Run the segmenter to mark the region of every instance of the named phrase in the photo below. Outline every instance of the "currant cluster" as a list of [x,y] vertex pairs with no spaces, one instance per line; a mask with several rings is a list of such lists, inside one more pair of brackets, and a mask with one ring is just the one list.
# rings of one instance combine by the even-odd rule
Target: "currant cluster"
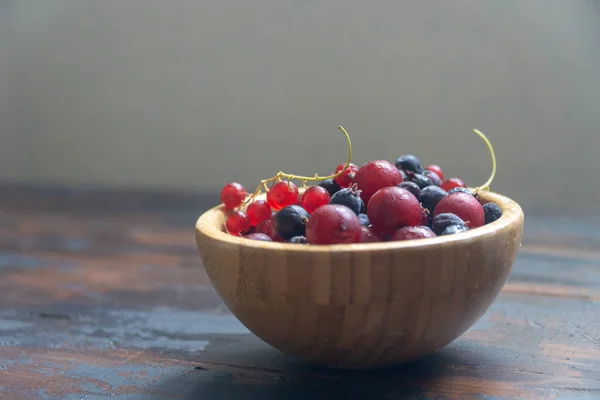
[[[253,200],[261,186],[250,197],[240,183],[230,183],[224,186],[221,192],[221,201],[230,212],[226,220],[226,231],[231,234],[255,240],[324,245],[333,244],[409,240],[461,233],[491,223],[502,216],[502,209],[495,203],[481,204],[478,198],[478,190],[469,190],[461,179],[454,177],[446,179],[443,170],[436,164],[423,168],[415,155],[402,155],[393,164],[384,160],[372,160],[359,167],[351,163],[351,147],[348,135],[343,131],[347,138],[349,147],[348,163],[338,165],[333,175],[326,177],[300,177],[280,172],[273,178],[261,181],[262,187],[267,191],[266,200]],[[293,179],[302,179],[305,187],[308,180],[319,180],[319,185],[307,187],[301,195]],[[492,156],[493,166],[492,175],[483,189],[488,188],[495,172],[495,158],[489,142],[482,134],[476,131],[486,142]],[[266,185],[270,180],[274,182],[270,188]]]

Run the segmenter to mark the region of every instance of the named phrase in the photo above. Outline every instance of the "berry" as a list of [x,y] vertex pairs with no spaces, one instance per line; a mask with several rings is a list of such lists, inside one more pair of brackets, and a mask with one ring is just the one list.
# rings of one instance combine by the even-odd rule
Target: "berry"
[[424,208],[422,208],[421,211],[421,218],[420,225],[423,226],[430,226],[431,222],[431,216],[429,212]]
[[288,243],[301,244],[306,244],[308,243],[306,237],[304,236],[294,236],[288,240]]
[[367,214],[375,232],[387,235],[391,235],[399,228],[405,226],[418,226],[421,220],[421,206],[418,200],[409,191],[395,186],[382,188],[374,194],[368,204],[367,209]]
[[439,214],[444,213],[452,213],[457,215],[466,223],[469,228],[476,228],[485,224],[485,217],[483,209],[479,201],[469,194],[458,192],[447,196],[439,202],[435,208],[434,217]]
[[[354,164],[350,163],[347,169],[342,173],[338,176],[333,179],[342,189],[348,187],[352,184],[357,172],[359,168]],[[346,164],[341,164],[336,167],[334,174],[336,174],[343,170]]]
[[341,189],[341,187],[332,179],[328,179],[323,181],[319,184],[319,186],[324,188],[329,192],[330,196],[331,196]]
[[250,221],[246,214],[240,211],[236,211],[230,214],[226,220],[226,228],[229,233],[236,236],[242,233],[247,231],[250,227]]
[[413,182],[418,185],[420,189],[424,189],[425,187],[434,186],[433,182],[427,177],[425,175],[419,174],[412,174],[412,177],[410,173],[409,174],[409,178],[411,182]]
[[402,181],[407,181],[409,179],[407,174],[404,170],[400,169],[399,171],[401,175],[402,179]]
[[303,208],[296,205],[291,205],[285,207],[278,212],[275,217],[275,227],[276,233],[284,239],[289,239],[295,236],[304,236],[306,229],[306,225],[310,217],[309,213]]
[[262,221],[271,218],[272,212],[270,207],[266,201],[262,200],[257,200],[250,204],[247,209],[246,212],[252,226],[255,226]]
[[432,226],[431,224],[432,229],[437,235],[441,235],[446,228],[450,226],[462,226],[466,228],[465,222],[461,218],[454,214],[450,213],[443,213],[435,216],[432,221]]
[[371,228],[366,226],[361,226],[360,243],[364,243],[379,242],[379,238],[375,235]]
[[423,172],[421,165],[417,157],[413,155],[403,155],[396,160],[395,165],[399,169],[407,171],[411,171],[419,174]]
[[470,189],[462,187],[456,187],[454,188],[449,190],[448,193],[449,194],[450,194],[458,192],[466,193],[468,194],[476,197],[475,193],[470,190]]
[[423,173],[423,175],[429,179],[432,183],[433,185],[437,186],[441,186],[442,184],[443,183],[441,178],[435,172],[427,170],[426,169]]
[[432,238],[437,236],[429,227],[425,226],[407,226],[398,229],[395,234],[390,237],[390,240],[394,241],[411,240],[415,239]]
[[255,232],[265,234],[272,238],[276,235],[275,226],[275,218],[273,215],[272,217],[266,220],[259,222],[256,226]]
[[402,177],[398,169],[388,162],[383,160],[376,160],[365,163],[358,171],[355,178],[358,189],[361,190],[361,197],[366,205],[373,195],[380,189],[391,186],[395,186],[402,182]]
[[412,193],[415,197],[415,198],[419,199],[421,191],[419,187],[416,183],[408,181],[404,181],[397,185],[397,186],[401,188],[405,189]]
[[435,186],[430,186],[425,188],[421,191],[421,195],[419,199],[424,208],[428,209],[430,213],[433,213],[436,206],[441,200],[447,196],[447,194],[445,190],[439,187]]
[[451,178],[444,182],[443,182],[441,186],[444,190],[448,191],[454,188],[459,187],[466,187],[466,185],[461,179],[457,178]]
[[275,210],[279,210],[287,206],[296,204],[298,200],[298,190],[296,185],[292,182],[287,182],[281,181],[274,184],[267,193],[266,199],[271,208]]
[[330,195],[328,191],[324,188],[319,186],[310,186],[304,193],[301,201],[301,205],[304,209],[310,213],[314,212],[317,208],[321,206],[329,203],[330,199]]
[[502,216],[502,209],[495,203],[491,202],[484,205],[483,206],[484,213],[485,217],[485,224],[488,224],[497,220]]
[[429,171],[433,172],[438,175],[438,176],[443,182],[444,178],[444,175],[442,169],[437,165],[430,165],[425,168],[428,172]]
[[367,214],[363,213],[359,213],[361,214],[358,214],[358,218],[361,225],[362,226],[369,226],[370,224],[370,222]]
[[364,207],[364,203],[360,196],[361,192],[356,190],[355,188],[344,188],[336,193],[331,197],[330,204],[338,204],[343,205],[349,208],[357,214],[357,215],[363,212]]
[[262,241],[267,241],[271,242],[273,240],[268,235],[261,233],[253,233],[245,236],[244,237],[248,239]]
[[235,182],[226,184],[221,191],[220,198],[225,207],[229,209],[233,209],[240,206],[245,198],[247,193],[242,185]]
[[327,244],[350,243],[355,243],[359,242],[361,235],[361,226],[357,216],[352,210],[345,206],[337,204],[329,204],[321,207],[316,210],[311,217],[306,227],[306,237],[309,243],[314,244]]
[[442,236],[447,235],[459,233],[468,231],[468,228],[463,225],[449,225],[441,234]]

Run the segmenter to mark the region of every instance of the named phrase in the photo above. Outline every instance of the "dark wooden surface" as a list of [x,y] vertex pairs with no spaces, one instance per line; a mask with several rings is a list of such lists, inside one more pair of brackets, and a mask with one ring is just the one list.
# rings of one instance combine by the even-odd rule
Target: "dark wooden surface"
[[600,225],[589,221],[526,217],[525,239],[510,280],[492,308],[472,329],[448,347],[423,360],[395,369],[365,373],[350,373],[320,369],[286,357],[254,337],[230,315],[209,284],[194,244],[193,226],[199,214],[218,199],[210,196],[34,189],[0,186],[0,399],[89,399],[288,399],[441,399],[450,398],[498,399],[511,398],[600,400]]

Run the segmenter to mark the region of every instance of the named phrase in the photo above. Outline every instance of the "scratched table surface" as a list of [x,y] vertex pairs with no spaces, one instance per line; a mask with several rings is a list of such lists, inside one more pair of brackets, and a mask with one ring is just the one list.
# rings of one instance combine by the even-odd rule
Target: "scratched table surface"
[[587,221],[527,216],[523,246],[507,285],[491,309],[474,327],[450,345],[425,359],[397,368],[371,372],[343,372],[318,368],[285,356],[250,334],[228,311],[210,285],[194,244],[193,227],[198,215],[218,200],[212,195],[144,193],[0,186],[0,398],[24,400],[175,399],[402,399],[600,399],[600,224]]

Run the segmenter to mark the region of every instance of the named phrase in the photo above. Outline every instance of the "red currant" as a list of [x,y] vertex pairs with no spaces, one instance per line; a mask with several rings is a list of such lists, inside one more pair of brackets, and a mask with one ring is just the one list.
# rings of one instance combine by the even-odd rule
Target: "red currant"
[[312,215],[307,224],[306,229],[306,237],[309,243],[315,244],[359,243],[361,235],[361,226],[358,218],[356,214],[346,206],[335,204],[328,204],[318,208]]
[[448,191],[454,188],[459,187],[465,188],[466,184],[459,178],[451,178],[441,184],[441,188],[447,191]]
[[442,169],[437,165],[430,165],[425,168],[425,169],[433,172],[438,175],[438,176],[443,182],[444,178],[444,175]]
[[375,232],[379,234],[390,235],[394,234],[397,229],[404,226],[416,226],[420,224],[421,220],[421,212],[422,208],[419,202],[412,193],[399,187],[394,186],[381,189],[374,194],[368,204],[367,209],[367,214]]
[[420,225],[423,226],[429,226],[431,221],[431,216],[424,207],[421,210],[421,220]]
[[262,233],[267,235],[272,238],[276,235],[275,226],[275,220],[274,216],[270,218],[262,221],[257,224],[255,229],[256,233]]
[[323,205],[328,204],[330,200],[330,196],[328,191],[324,188],[319,186],[311,186],[303,193],[302,199],[301,206],[307,211],[312,214],[317,208]]
[[429,227],[425,226],[407,226],[398,229],[395,234],[390,237],[390,240],[395,241],[409,240],[427,238],[432,238],[437,236]]
[[229,233],[237,236],[244,232],[248,231],[250,227],[250,221],[246,214],[240,211],[236,211],[229,215],[226,221],[226,228]]
[[245,238],[253,240],[263,241],[267,241],[271,242],[273,240],[268,235],[261,233],[254,233],[244,236]]
[[279,210],[287,206],[295,204],[298,200],[298,189],[296,185],[292,182],[281,181],[274,184],[267,193],[266,199],[269,206],[275,210]]
[[402,177],[400,171],[392,164],[387,161],[381,160],[369,161],[360,168],[356,174],[354,181],[357,185],[359,190],[361,190],[361,197],[367,205],[373,195],[380,189],[391,186],[395,186],[402,182]]
[[375,234],[370,227],[365,226],[361,226],[361,231],[360,242],[363,243],[379,242],[380,240]]
[[[359,168],[354,163],[350,163],[347,169],[333,180],[342,188],[345,188],[350,186],[353,182],[357,172]],[[341,164],[336,167],[334,174],[336,174],[343,170],[346,164]]]
[[220,196],[221,200],[227,209],[233,209],[240,206],[245,198],[247,194],[244,188],[240,183],[232,182],[225,185],[222,189]]
[[270,207],[266,201],[262,200],[257,200],[250,204],[247,209],[246,212],[251,224],[251,225],[255,226],[262,221],[271,218],[272,212]]
[[440,214],[446,213],[450,213],[454,214],[463,220],[467,224],[470,229],[482,226],[485,222],[485,213],[479,201],[469,194],[461,192],[456,192],[447,196],[436,205],[434,213],[434,217]]

